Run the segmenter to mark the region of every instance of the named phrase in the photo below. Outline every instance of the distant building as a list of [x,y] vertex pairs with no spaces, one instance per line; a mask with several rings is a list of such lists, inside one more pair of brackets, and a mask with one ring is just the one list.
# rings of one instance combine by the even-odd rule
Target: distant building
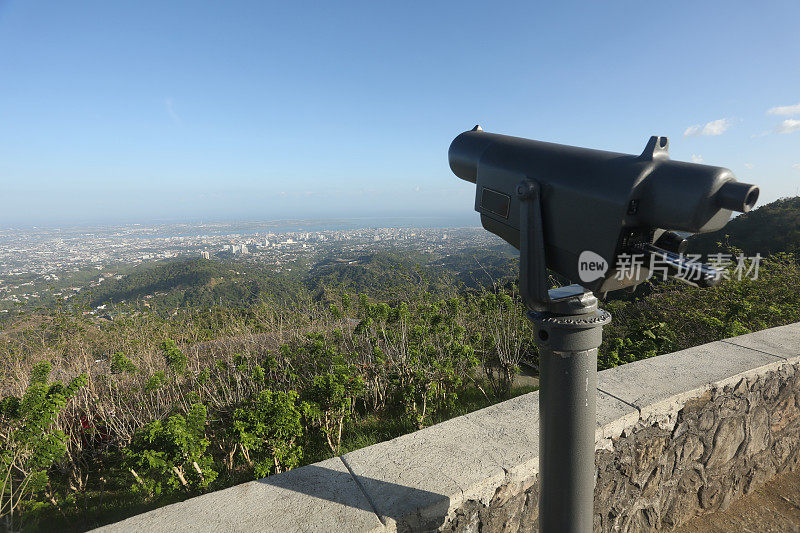
[[242,254],[247,254],[250,252],[245,244],[242,244],[240,248],[241,255]]
[[210,253],[207,251],[201,251],[200,254],[202,259],[210,259]]

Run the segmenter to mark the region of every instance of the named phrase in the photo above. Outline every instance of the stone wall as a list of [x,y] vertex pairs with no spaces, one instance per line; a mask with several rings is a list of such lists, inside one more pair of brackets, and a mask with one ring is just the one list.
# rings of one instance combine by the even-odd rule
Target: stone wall
[[[597,479],[595,489],[595,531],[652,531],[669,530],[702,513],[726,509],[733,501],[759,487],[779,473],[796,469],[800,460],[800,365],[788,365],[749,379],[743,376],[737,384],[713,388],[686,402],[674,419],[642,420],[612,440],[609,446],[596,452]],[[449,531],[536,531],[538,488],[535,478],[527,484],[503,484],[487,506],[473,499],[456,508],[442,530]]]
[[732,501],[761,486],[777,474],[797,468],[800,457],[800,365],[785,365],[779,369],[753,379],[742,378],[736,385],[713,389],[688,402],[679,412],[675,423],[667,426],[640,424],[614,441],[613,449],[597,452],[598,475],[595,494],[596,512],[595,529],[601,531],[636,531],[676,527],[699,513],[726,509]]
[[[599,372],[595,504],[595,531],[666,531],[698,514],[726,508],[734,500],[800,463],[800,323],[712,343]],[[536,531],[538,514],[538,393],[531,393],[402,437],[272,477],[248,483],[152,511],[102,529],[109,531],[437,531]]]

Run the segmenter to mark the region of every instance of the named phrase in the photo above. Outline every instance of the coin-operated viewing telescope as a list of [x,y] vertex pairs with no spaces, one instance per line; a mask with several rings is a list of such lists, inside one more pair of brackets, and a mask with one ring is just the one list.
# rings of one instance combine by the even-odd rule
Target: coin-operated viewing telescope
[[[641,155],[630,155],[562,145],[484,132],[477,126],[455,138],[449,149],[450,168],[458,177],[476,184],[475,210],[480,213],[483,226],[520,250],[522,261],[531,260],[532,275],[545,275],[527,245],[542,246],[547,268],[593,291],[603,293],[641,283],[649,275],[650,255],[669,275],[681,274],[682,279],[701,286],[713,285],[720,279],[715,269],[681,258],[687,242],[673,231],[697,233],[719,230],[730,220],[732,211],[748,212],[757,202],[759,191],[756,186],[738,182],[729,169],[669,160],[667,137],[651,137]],[[642,253],[649,258],[637,274],[619,272],[618,257]],[[536,308],[535,297],[528,305]]]
[[[700,286],[714,286],[722,276],[716,269],[683,257],[687,241],[676,232],[700,233],[718,230],[727,223],[733,211],[748,212],[757,201],[759,192],[757,186],[738,182],[729,169],[669,160],[667,137],[651,137],[640,156],[561,145],[485,132],[478,126],[457,136],[449,148],[449,166],[458,177],[476,184],[475,210],[480,213],[482,226],[520,250],[520,291],[535,327],[535,340],[539,351],[540,471],[539,530],[545,533],[592,532],[597,380],[597,350],[602,340],[602,326],[610,322],[610,314],[599,308],[592,291],[606,292],[636,285],[648,278],[652,268]],[[547,268],[577,284],[550,290]],[[624,259],[636,256],[643,258],[641,268],[625,269]]]

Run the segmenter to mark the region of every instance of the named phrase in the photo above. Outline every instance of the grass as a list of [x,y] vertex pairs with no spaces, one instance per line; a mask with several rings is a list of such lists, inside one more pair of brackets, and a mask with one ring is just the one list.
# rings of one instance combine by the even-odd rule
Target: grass
[[[89,466],[92,472],[88,479],[97,480],[81,493],[74,505],[69,505],[64,515],[52,505],[42,504],[29,518],[24,527],[24,531],[60,531],[75,532],[88,530],[187,499],[193,495],[163,497],[144,502],[140,496],[130,490],[131,478],[120,467],[121,457],[106,457],[102,461]],[[412,433],[419,429],[404,417],[400,409],[388,408],[380,412],[361,415],[346,425],[341,450],[342,454]],[[461,391],[456,407],[431,418],[432,425],[487,407],[498,402],[473,386]],[[312,464],[333,457],[329,449],[321,447],[306,450],[302,465]],[[240,476],[222,475],[213,486],[216,491],[253,479],[243,472]],[[535,386],[523,385],[512,388],[511,398],[539,390]],[[59,483],[67,484],[67,479],[59,479]]]

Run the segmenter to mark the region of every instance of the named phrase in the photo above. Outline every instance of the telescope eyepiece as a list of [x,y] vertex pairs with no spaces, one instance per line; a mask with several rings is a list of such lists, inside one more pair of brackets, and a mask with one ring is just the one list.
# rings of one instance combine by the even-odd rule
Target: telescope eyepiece
[[746,213],[750,211],[755,205],[759,196],[759,188],[755,185],[733,181],[729,181],[724,183],[717,193],[717,204],[722,208],[737,212]]
[[455,175],[464,180],[476,184],[478,171],[477,167],[484,150],[493,142],[491,136],[484,133],[480,126],[476,125],[472,130],[463,133],[454,139],[450,146],[448,154],[449,164],[451,169]]

